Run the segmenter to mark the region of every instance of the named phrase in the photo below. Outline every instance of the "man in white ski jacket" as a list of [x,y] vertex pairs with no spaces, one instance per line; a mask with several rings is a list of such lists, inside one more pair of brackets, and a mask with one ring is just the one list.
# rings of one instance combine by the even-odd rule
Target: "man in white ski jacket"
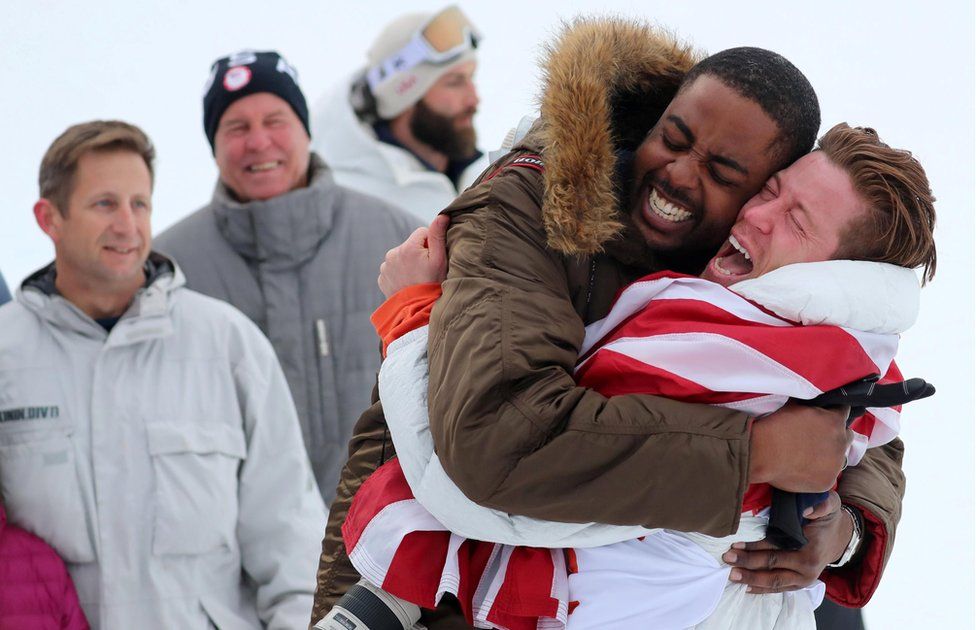
[[487,159],[476,147],[476,134],[472,123],[479,101],[473,78],[476,67],[476,47],[481,35],[459,9],[452,5],[437,13],[412,13],[397,18],[382,31],[368,52],[367,66],[322,97],[312,112],[313,147],[334,170],[338,183],[396,203],[427,224],[487,167]]
[[354,422],[368,402],[381,359],[368,316],[382,301],[375,275],[387,251],[407,237],[420,223],[402,210],[379,199],[335,184],[331,170],[309,147],[307,107],[293,68],[277,53],[244,51],[215,61],[204,103],[204,128],[221,175],[210,202],[156,238],[157,250],[173,257],[187,277],[187,287],[230,303],[250,318],[267,335],[279,359],[292,394],[315,477],[327,505],[333,498]]
[[25,279],[15,301],[0,308],[0,490],[10,521],[47,540],[67,563],[87,617],[94,628],[298,628],[306,625],[311,605],[315,563],[325,512],[304,450],[294,406],[274,351],[255,325],[233,307],[186,289],[181,271],[168,259],[149,250],[153,146],[140,130],[126,123],[97,121],[71,127],[51,145],[41,164],[41,198],[33,208],[38,224],[54,243],[56,261]]

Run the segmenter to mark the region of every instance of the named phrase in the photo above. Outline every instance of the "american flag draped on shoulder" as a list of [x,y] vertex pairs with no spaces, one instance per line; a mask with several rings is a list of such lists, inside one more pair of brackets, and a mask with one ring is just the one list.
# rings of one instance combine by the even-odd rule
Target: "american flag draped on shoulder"
[[[832,325],[798,326],[712,281],[666,272],[646,277],[622,290],[607,318],[588,326],[576,375],[577,382],[608,396],[627,394],[653,394],[681,401],[726,406],[760,417],[776,410],[792,397],[807,399],[870,375],[883,374],[882,383],[902,380],[892,360],[897,349],[898,335],[870,333]],[[350,557],[362,574],[395,595],[430,608],[444,591],[457,594],[468,617],[476,626],[526,629],[563,627],[567,613],[564,558],[556,551],[466,541],[446,531],[414,500],[395,459],[381,467],[358,491],[343,530]],[[857,436],[849,460],[858,462],[866,448],[887,443],[898,433],[900,409],[871,409],[852,426]],[[747,492],[742,511],[755,512],[769,505],[769,488],[755,485]]]
[[[681,401],[718,405],[761,416],[779,409],[790,398],[809,399],[867,376],[880,374],[882,383],[903,380],[893,360],[898,344],[898,335],[870,333],[833,325],[801,326],[782,318],[732,291],[708,280],[666,272],[651,275],[624,288],[607,317],[588,326],[576,374],[576,381],[607,396],[626,394],[653,394]],[[898,434],[900,409],[872,409],[852,426],[856,436],[849,460],[852,466],[860,460],[866,448],[887,443]]]

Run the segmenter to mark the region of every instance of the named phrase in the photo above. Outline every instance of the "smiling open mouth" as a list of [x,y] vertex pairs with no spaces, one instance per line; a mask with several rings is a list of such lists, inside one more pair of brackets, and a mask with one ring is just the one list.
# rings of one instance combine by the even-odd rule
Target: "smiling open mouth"
[[648,196],[648,207],[655,216],[670,222],[676,223],[688,220],[692,218],[692,213],[677,206],[659,195],[656,190],[652,187]]
[[279,161],[271,161],[263,163],[248,165],[245,170],[252,173],[263,172],[271,170],[279,166],[282,163]]
[[728,240],[713,260],[712,265],[718,272],[728,276],[740,276],[750,274],[754,268],[753,262],[749,253],[737,240],[735,237],[730,235]]

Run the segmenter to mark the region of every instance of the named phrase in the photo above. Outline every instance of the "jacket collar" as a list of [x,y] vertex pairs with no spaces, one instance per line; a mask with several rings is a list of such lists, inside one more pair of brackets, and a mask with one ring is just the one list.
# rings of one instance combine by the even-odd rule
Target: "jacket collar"
[[218,230],[236,252],[246,259],[283,268],[290,268],[304,263],[316,253],[321,242],[331,231],[339,192],[328,166],[313,152],[310,160],[308,185],[267,200],[244,202],[236,201],[223,183],[218,180],[211,203],[215,213]]
[[172,330],[172,323],[169,316],[172,304],[171,295],[186,283],[183,274],[172,260],[156,252],[151,252],[145,264],[146,282],[136,293],[132,302],[110,334],[80,309],[57,292],[55,285],[56,271],[54,262],[32,274],[22,283],[18,298],[23,305],[52,326],[69,329],[86,337],[102,340],[108,337],[108,345],[123,345],[170,334]]
[[539,120],[519,147],[542,153],[545,161],[543,217],[550,247],[565,254],[582,255],[607,251],[624,262],[647,261],[651,256],[619,208],[618,155],[636,148],[673,98],[686,71],[695,63],[697,54],[667,33],[636,21],[619,18],[580,19],[567,25],[556,41],[547,47],[543,63],[543,87]]
[[881,334],[899,334],[908,330],[916,321],[920,306],[920,285],[914,270],[885,263],[845,260],[834,260],[821,262],[789,264],[752,279],[733,284],[729,289],[786,319],[806,325],[831,325],[845,327],[860,331]]

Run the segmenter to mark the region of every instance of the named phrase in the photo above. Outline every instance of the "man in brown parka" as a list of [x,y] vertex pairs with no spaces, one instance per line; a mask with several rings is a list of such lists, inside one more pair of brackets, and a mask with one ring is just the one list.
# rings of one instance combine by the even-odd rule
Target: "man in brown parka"
[[[549,51],[540,120],[527,137],[443,212],[452,218],[448,239],[450,264],[444,292],[432,314],[429,345],[431,430],[442,465],[469,498],[488,507],[549,520],[640,525],[726,536],[737,529],[743,492],[750,481],[769,481],[790,490],[820,490],[842,465],[788,461],[756,427],[775,432],[778,421],[771,418],[754,426],[750,417],[724,409],[679,403],[650,396],[603,397],[575,385],[572,376],[585,325],[604,316],[621,286],[662,267],[694,273],[725,237],[738,209],[772,173],[797,158],[771,146],[755,148],[764,121],[752,125],[737,111],[710,110],[708,93],[678,115],[668,107],[695,59],[691,51],[651,28],[620,20],[592,20],[571,24]],[[824,572],[829,597],[848,605],[863,605],[874,591],[891,550],[904,489],[900,441],[872,450],[860,465],[845,472],[839,490],[843,502],[857,508],[865,527],[859,558],[843,568]],[[353,496],[364,479],[395,453],[378,403],[365,412],[356,426],[323,543],[313,620],[321,618],[358,577],[345,554],[340,529]],[[656,132],[660,143],[678,153],[683,142],[703,175],[689,175],[690,162],[673,159],[668,178],[711,178],[701,198],[689,199],[669,185],[637,179],[632,187],[639,194],[620,200],[620,154],[637,149],[636,163],[655,161],[642,149]],[[647,213],[649,204],[666,213],[697,211],[681,248],[668,249],[669,229]],[[806,554],[817,557],[818,570],[840,555],[820,538],[852,536],[849,527],[812,531]],[[783,412],[784,434],[805,435],[799,427],[838,422],[834,415],[810,410]],[[681,90],[684,95],[700,86],[742,93],[705,74]],[[725,142],[737,160],[698,150],[713,139],[715,148]],[[775,590],[796,585],[762,581],[761,571],[755,583]],[[660,188],[677,203],[662,202],[647,191]],[[715,208],[735,205],[731,216],[715,218]],[[819,113],[803,150],[811,148],[819,122]],[[642,210],[633,217],[619,209],[633,204]],[[727,116],[722,133],[709,121]],[[778,143],[787,133],[776,128],[770,137]],[[698,118],[701,124],[690,130],[685,121]]]

